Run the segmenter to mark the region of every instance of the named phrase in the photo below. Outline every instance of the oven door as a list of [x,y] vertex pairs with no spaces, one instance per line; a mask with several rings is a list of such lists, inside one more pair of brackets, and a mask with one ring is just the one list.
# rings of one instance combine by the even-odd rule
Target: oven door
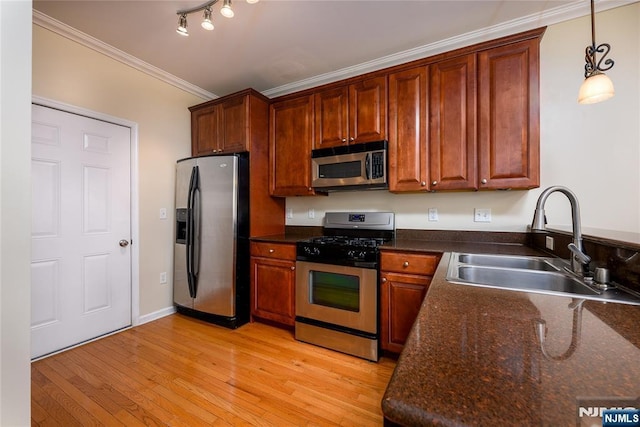
[[296,261],[296,316],[377,335],[377,270],[373,269],[302,261]]

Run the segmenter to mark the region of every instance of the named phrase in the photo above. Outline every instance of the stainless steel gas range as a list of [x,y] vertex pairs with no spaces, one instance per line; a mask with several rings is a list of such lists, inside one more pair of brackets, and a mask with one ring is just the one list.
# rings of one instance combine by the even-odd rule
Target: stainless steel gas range
[[379,341],[378,322],[378,270],[379,246],[394,237],[395,230],[395,215],[390,212],[327,212],[324,219],[323,236],[297,242],[296,281],[296,308],[295,335],[296,339],[374,361],[378,360]]

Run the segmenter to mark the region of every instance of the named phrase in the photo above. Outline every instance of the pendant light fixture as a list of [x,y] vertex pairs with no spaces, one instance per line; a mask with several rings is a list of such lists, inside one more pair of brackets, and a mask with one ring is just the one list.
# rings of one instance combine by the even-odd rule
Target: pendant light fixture
[[[580,88],[578,98],[578,104],[590,104],[600,102],[613,97],[615,93],[613,84],[611,80],[604,72],[612,68],[615,62],[611,59],[605,59],[611,48],[609,44],[605,43],[596,46],[595,39],[595,29],[594,0],[590,0],[591,6],[591,22],[592,44],[588,46],[585,51],[585,79]],[[603,54],[598,61],[596,57],[596,53]]]
[[[212,15],[213,11],[212,6],[220,0],[213,0],[190,9],[180,10],[176,12],[178,16],[178,27],[176,31],[179,34],[183,36],[188,36],[187,23],[187,15],[196,12],[204,11],[203,20],[201,24],[202,28],[210,31],[214,29],[214,25],[212,19]],[[220,11],[221,15],[228,18],[231,18],[235,15],[231,5],[231,0],[223,0],[223,5]],[[255,4],[260,0],[245,0],[250,4]]]

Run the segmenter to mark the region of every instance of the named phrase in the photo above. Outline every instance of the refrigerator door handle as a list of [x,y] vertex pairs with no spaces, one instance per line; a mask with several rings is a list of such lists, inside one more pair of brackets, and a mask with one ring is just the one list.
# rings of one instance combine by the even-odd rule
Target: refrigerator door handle
[[196,238],[195,231],[195,199],[199,181],[199,173],[198,166],[193,166],[191,174],[188,193],[187,212],[186,260],[187,279],[190,297],[195,299],[196,293],[196,276],[193,269],[194,263],[194,243]]

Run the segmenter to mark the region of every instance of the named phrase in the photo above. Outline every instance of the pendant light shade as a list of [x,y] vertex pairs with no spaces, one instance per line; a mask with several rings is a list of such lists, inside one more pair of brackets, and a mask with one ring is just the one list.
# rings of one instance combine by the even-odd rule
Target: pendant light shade
[[605,73],[598,73],[600,74],[595,74],[585,79],[580,88],[578,98],[578,104],[591,104],[603,101],[613,97],[615,93],[613,84],[610,78]]

